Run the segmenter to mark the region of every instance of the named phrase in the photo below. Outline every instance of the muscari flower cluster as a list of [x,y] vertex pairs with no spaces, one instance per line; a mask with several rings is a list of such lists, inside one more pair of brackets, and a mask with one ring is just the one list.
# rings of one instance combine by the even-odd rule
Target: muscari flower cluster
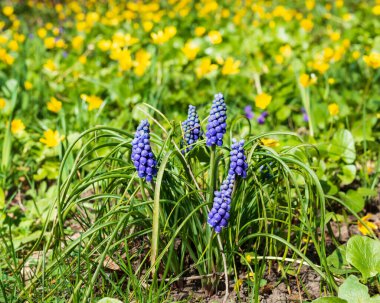
[[150,143],[150,133],[149,124],[148,120],[142,120],[139,125],[136,131],[135,136],[132,142],[132,151],[131,158],[137,171],[140,178],[145,178],[148,183],[152,181],[154,176],[156,176],[157,172],[157,163],[154,155],[151,148]]
[[195,146],[193,145],[202,135],[202,134],[199,117],[196,111],[196,107],[191,105],[189,105],[188,113],[188,117],[182,124],[184,135],[183,145],[187,147],[181,152],[184,154],[190,151]]
[[227,178],[223,182],[220,191],[216,191],[214,197],[213,206],[208,216],[208,222],[210,226],[214,228],[215,232],[219,233],[223,229],[221,228],[227,227],[229,216],[230,218],[230,207],[233,189],[236,176],[240,176],[244,179],[247,175],[248,165],[246,161],[246,157],[244,151],[244,141],[237,142],[234,138],[233,143],[231,147],[230,158],[230,165]]
[[209,146],[215,145],[222,146],[223,142],[223,136],[226,132],[226,121],[227,117],[226,112],[226,103],[225,105],[223,94],[219,93],[214,96],[207,127],[206,136],[206,145]]

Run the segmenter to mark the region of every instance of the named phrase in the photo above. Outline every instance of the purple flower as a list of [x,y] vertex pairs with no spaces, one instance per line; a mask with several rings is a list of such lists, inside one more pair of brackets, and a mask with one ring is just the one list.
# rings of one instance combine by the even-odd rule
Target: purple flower
[[182,124],[182,125],[184,136],[182,143],[183,146],[186,146],[185,150],[182,151],[183,154],[190,151],[194,146],[192,145],[202,136],[202,132],[198,115],[196,111],[196,107],[191,105],[189,105],[188,113],[188,117]]
[[251,120],[252,118],[253,120],[254,114],[252,111],[252,107],[248,105],[249,106],[246,106],[244,110],[245,114],[246,117]]
[[231,147],[230,158],[230,166],[228,174],[231,175],[237,175],[243,177],[241,178],[246,178],[247,174],[248,165],[246,161],[246,158],[244,148],[244,139],[239,142],[237,142],[234,138],[232,141],[233,143]]
[[227,178],[223,182],[221,186],[220,191],[216,191],[214,197],[213,206],[208,215],[208,224],[214,229],[216,233],[220,233],[223,227],[227,227],[229,216],[230,218],[231,198],[235,179],[235,175],[228,174]]
[[206,145],[209,146],[216,145],[221,146],[223,143],[223,136],[226,132],[226,122],[227,118],[226,111],[227,109],[224,100],[223,94],[219,93],[215,95],[212,105],[208,122],[206,134]]
[[137,171],[140,178],[145,178],[147,182],[152,182],[153,178],[157,173],[157,163],[154,155],[151,148],[150,143],[150,133],[149,124],[148,120],[142,120],[139,125],[136,131],[135,136],[132,142],[132,149],[131,158]]
[[305,122],[309,122],[309,118],[307,113],[305,109],[305,107],[304,109],[302,106],[301,111],[303,114],[303,121]]
[[262,125],[263,124],[265,123],[266,117],[268,117],[268,115],[269,115],[267,111],[264,111],[264,113],[263,111],[257,119],[257,122]]

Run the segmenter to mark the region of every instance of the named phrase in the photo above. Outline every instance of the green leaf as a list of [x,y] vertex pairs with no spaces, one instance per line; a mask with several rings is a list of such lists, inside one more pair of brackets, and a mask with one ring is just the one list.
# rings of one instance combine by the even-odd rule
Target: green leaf
[[311,302],[313,303],[349,303],[345,300],[340,298],[334,297],[324,297],[322,298],[317,299],[313,301]]
[[0,210],[4,208],[5,206],[5,196],[4,192],[2,188],[0,188]]
[[350,207],[353,211],[358,212],[362,210],[364,208],[365,202],[362,195],[360,195],[357,191],[353,190],[350,190],[346,193],[340,192],[339,195],[342,200],[346,203],[348,207]]
[[353,163],[356,157],[356,152],[354,139],[350,131],[341,129],[336,132],[329,147],[329,153],[332,159],[341,159],[348,164]]
[[98,303],[121,303],[123,302],[117,299],[111,298],[106,298],[108,297],[104,298],[98,301]]
[[327,264],[338,269],[342,269],[344,267],[342,266],[348,265],[346,258],[346,246],[344,245],[342,245],[335,249],[333,253],[327,257]]
[[364,285],[360,283],[358,278],[354,275],[350,275],[343,284],[339,287],[338,294],[339,298],[345,299],[346,300],[350,303],[366,303],[370,302],[370,297],[368,293],[368,288]]
[[342,168],[342,174],[339,174],[338,176],[341,180],[342,181],[342,185],[346,185],[350,184],[354,181],[356,174],[356,166],[352,164],[350,165],[344,165]]
[[372,239],[368,237],[362,236],[356,236],[351,237],[347,243],[346,257],[348,262],[351,264],[361,272],[364,279],[367,279],[374,276],[380,272],[380,241]]

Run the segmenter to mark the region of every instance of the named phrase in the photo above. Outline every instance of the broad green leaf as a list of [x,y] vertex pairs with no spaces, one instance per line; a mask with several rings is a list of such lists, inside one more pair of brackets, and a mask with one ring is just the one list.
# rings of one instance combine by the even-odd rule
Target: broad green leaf
[[324,297],[322,298],[317,299],[313,301],[311,302],[313,303],[349,303],[345,300],[340,298],[334,297]]
[[108,297],[104,298],[98,301],[98,303],[121,303],[123,302],[117,299],[111,298],[106,298]]
[[361,187],[357,189],[357,191],[360,195],[364,197],[365,196],[370,196],[374,197],[377,196],[377,191],[375,190],[373,190],[369,188],[368,188]]
[[356,156],[356,152],[354,139],[350,131],[341,129],[336,132],[330,145],[329,152],[331,159],[341,159],[348,164],[354,163]]
[[338,297],[346,300],[350,303],[366,303],[370,302],[370,297],[368,293],[368,288],[364,285],[360,283],[358,278],[354,275],[350,275],[346,280],[339,288],[338,293]]
[[362,195],[361,195],[357,192],[354,190],[350,190],[346,193],[340,192],[339,195],[342,200],[346,203],[348,207],[350,207],[353,211],[358,212],[362,210],[364,208],[365,202]]
[[348,265],[346,258],[346,246],[344,245],[342,245],[335,249],[334,252],[327,257],[327,263],[328,265],[342,270],[343,266]]
[[356,174],[356,166],[352,164],[350,165],[344,165],[342,168],[342,174],[339,174],[338,176],[341,180],[342,181],[342,185],[346,185],[350,184],[354,181]]
[[347,261],[351,264],[361,272],[364,279],[367,279],[376,275],[380,273],[380,241],[372,239],[368,237],[362,236],[352,236],[347,243],[346,255]]

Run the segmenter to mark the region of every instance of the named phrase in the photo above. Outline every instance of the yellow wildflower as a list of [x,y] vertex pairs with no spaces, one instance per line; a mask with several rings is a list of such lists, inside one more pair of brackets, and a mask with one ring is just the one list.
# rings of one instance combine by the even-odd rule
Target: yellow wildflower
[[194,60],[200,49],[197,45],[197,44],[192,41],[188,41],[182,49],[181,49],[182,51],[189,60]]
[[352,58],[355,60],[359,59],[361,55],[360,51],[357,51],[357,50],[352,53]]
[[335,4],[337,8],[343,7],[344,3],[344,0],[336,0]]
[[44,130],[44,135],[39,141],[44,144],[51,148],[59,145],[62,140],[63,142],[64,136],[62,135],[61,137],[57,130],[54,131],[50,129],[49,129],[45,131]]
[[315,6],[315,0],[306,0],[305,4],[307,9],[310,10],[312,10]]
[[341,35],[340,32],[336,32],[332,31],[334,32],[329,33],[329,36],[332,41],[334,41],[334,42],[339,40]]
[[235,292],[239,292],[241,285],[242,287],[243,281],[242,279],[238,279],[234,285],[234,288]]
[[176,35],[177,31],[176,27],[174,26],[169,26],[165,28],[164,31],[165,35],[170,39]]
[[43,67],[48,70],[51,71],[55,71],[57,68],[53,60],[52,59],[48,59],[44,65]]
[[214,44],[220,44],[222,41],[222,36],[219,31],[213,30],[208,33],[208,37],[211,43]]
[[3,58],[2,58],[4,62],[8,65],[13,65],[13,64],[15,60],[15,59],[12,55],[5,53]]
[[11,131],[14,135],[15,134],[22,132],[25,128],[25,126],[21,119],[14,119],[13,121],[12,119],[11,126]]
[[64,40],[62,39],[58,39],[56,42],[56,47],[59,48],[66,48],[66,44]]
[[312,65],[314,69],[318,71],[321,74],[323,74],[329,69],[330,65],[322,60],[318,60],[314,61]]
[[11,6],[5,6],[2,11],[5,16],[9,17],[9,16],[13,15],[14,12],[14,8]]
[[332,103],[328,105],[328,110],[331,116],[337,116],[339,113],[339,107],[336,103]]
[[314,23],[309,19],[303,19],[300,24],[303,29],[307,32],[309,32],[313,29],[314,25]]
[[360,219],[364,222],[366,226],[364,226],[358,219],[358,223],[357,221],[359,231],[364,235],[367,235],[371,233],[370,230],[377,230],[378,228],[378,226],[372,222],[368,221],[373,215],[372,214],[368,214]]
[[279,141],[275,139],[271,138],[261,138],[260,140],[263,145],[269,147],[276,147],[280,145]]
[[24,88],[27,90],[31,90],[33,88],[33,84],[29,81],[25,81],[24,84]]
[[55,44],[55,38],[53,37],[48,37],[44,39],[44,44],[47,49],[51,49],[54,48]]
[[16,42],[18,41],[12,40],[11,40],[8,45],[9,49],[13,51],[18,51],[19,47],[18,43]]
[[5,107],[6,103],[5,99],[1,98],[0,99],[0,109],[3,109]]
[[156,33],[152,32],[151,34],[151,38],[152,38],[154,44],[162,44],[168,41],[168,37],[165,35],[164,31],[161,30]]
[[328,78],[328,83],[331,85],[335,84],[335,79],[333,78]]
[[102,51],[104,52],[108,51],[111,47],[111,43],[112,44],[110,40],[103,40],[105,39],[101,40],[97,43],[97,47]]
[[380,16],[380,5],[377,5],[372,8],[372,12],[373,14],[378,16],[379,14]]
[[39,38],[44,39],[46,37],[47,33],[46,29],[44,28],[40,28],[37,30],[37,34]]
[[80,96],[82,97],[81,98],[89,104],[88,109],[90,111],[100,108],[100,107],[103,103],[103,101],[100,97],[93,95],[88,96],[84,94]]
[[151,54],[145,50],[143,49],[141,49],[136,52],[134,64],[134,73],[138,76],[142,76],[145,72],[147,68],[148,66],[149,68],[150,62]]
[[274,57],[277,64],[282,64],[284,61],[284,57],[281,55],[275,55],[275,57]]
[[265,109],[268,107],[271,102],[272,98],[273,97],[265,93],[261,93],[257,95],[255,99],[255,103],[256,107],[257,107],[264,110]]
[[299,83],[300,81],[301,86],[306,87],[310,86],[311,85],[316,83],[317,81],[317,77],[314,76],[316,75],[309,76],[311,75],[306,74],[302,74],[299,78]]
[[78,50],[82,47],[84,40],[85,39],[81,36],[77,36],[73,38],[71,43],[73,48],[74,49]]
[[241,62],[238,60],[234,61],[234,60],[232,57],[228,57],[224,63],[222,70],[222,75],[233,75],[239,73],[240,69],[239,68]]
[[145,32],[150,32],[152,29],[154,25],[153,22],[149,21],[144,21],[142,24],[143,28]]
[[47,107],[49,111],[56,113],[57,113],[61,110],[62,106],[62,102],[58,101],[55,97],[51,97],[50,101],[47,103]]
[[366,55],[362,57],[364,61],[368,66],[373,68],[376,69],[380,68],[380,53],[375,52],[371,52],[369,56]]
[[80,63],[84,65],[84,63],[85,65],[87,61],[87,57],[84,55],[83,55],[79,57],[78,60]]
[[122,71],[127,71],[131,69],[133,65],[133,63],[130,51],[127,49],[123,49],[118,56],[118,60],[119,66]]
[[217,65],[211,63],[211,59],[209,58],[203,58],[200,63],[200,64],[196,69],[196,74],[198,78],[201,78],[205,76],[213,71],[217,69]]
[[292,50],[290,45],[288,44],[285,45],[280,47],[280,51],[281,55],[283,55],[285,57],[290,57],[292,53]]
[[198,37],[202,36],[206,31],[206,28],[202,26],[199,26],[195,28],[195,35]]

